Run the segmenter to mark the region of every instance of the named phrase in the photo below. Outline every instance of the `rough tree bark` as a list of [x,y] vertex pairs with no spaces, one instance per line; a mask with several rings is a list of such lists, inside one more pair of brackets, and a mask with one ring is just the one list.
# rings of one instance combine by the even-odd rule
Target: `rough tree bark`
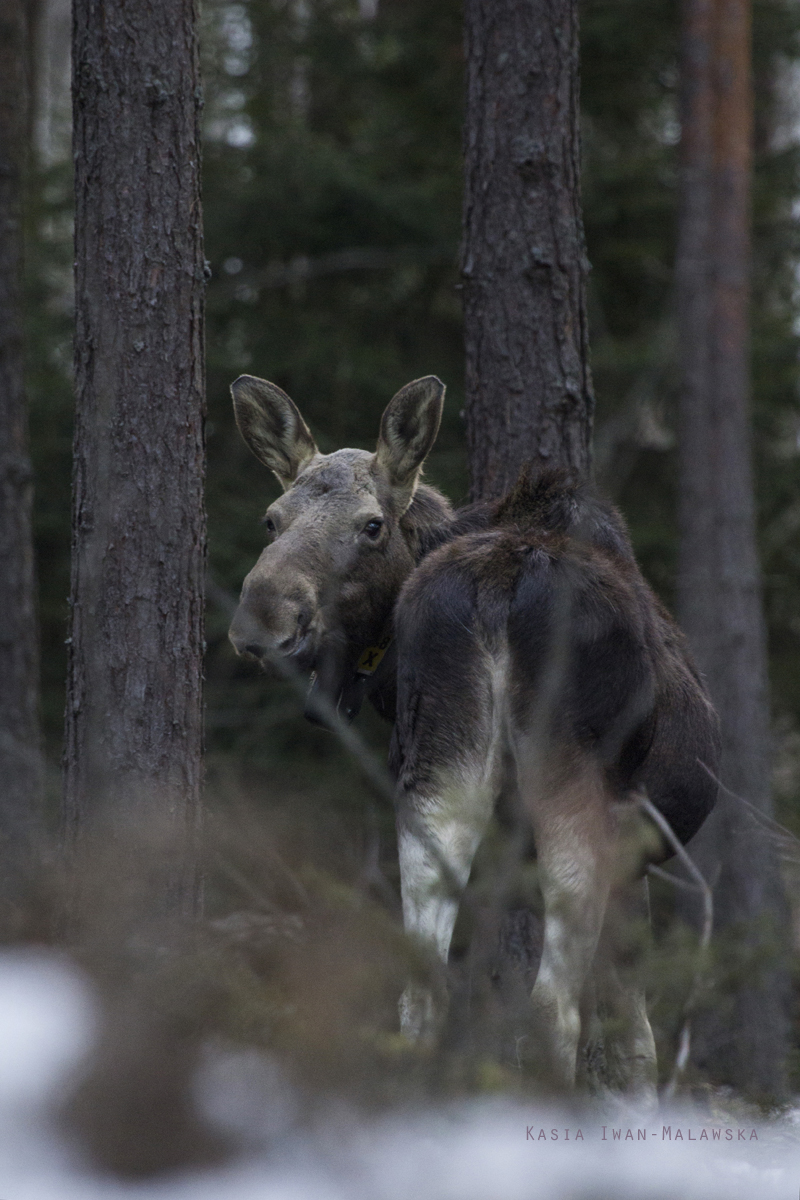
[[[466,109],[465,116],[465,182],[462,259],[466,363],[466,417],[472,500],[493,498],[512,488],[523,466],[569,468],[585,476],[590,472],[594,400],[590,368],[585,286],[588,269],[581,212],[580,168],[578,0],[465,0]],[[527,1031],[528,999],[541,951],[541,918],[515,900],[497,896],[490,904],[466,898],[474,910],[475,932],[455,995],[464,994],[465,1030],[472,1028],[480,994],[484,992],[487,1030],[516,1061],[522,1028]]]
[[73,502],[73,553],[65,766],[64,833],[70,846],[100,816],[128,822],[157,811],[175,850],[167,884],[171,907],[194,908],[198,898],[197,847],[201,808],[203,597],[205,530],[203,503],[204,452],[203,301],[204,275],[200,191],[200,87],[197,42],[197,10],[194,0],[75,0],[73,15],[73,93],[76,212],[76,413]]
[[585,298],[586,258],[580,201],[578,0],[465,0],[466,85],[463,274],[466,357],[466,417],[473,500],[499,496],[514,483],[523,464],[570,467],[584,474],[590,470],[593,400]]
[[[723,784],[768,814],[771,810],[769,719],[765,632],[756,541],[749,415],[749,300],[752,113],[749,0],[683,0],[682,65],[682,176],[677,278],[683,384],[680,412],[680,521],[679,604],[681,621],[723,721]],[[696,839],[695,854],[707,878],[715,880],[716,932],[735,932],[740,947],[763,957],[770,933],[775,940],[786,913],[778,866],[768,838],[742,805],[723,793],[715,813]],[[787,983],[776,958],[767,952],[770,964],[762,970],[750,963],[736,990],[733,1012],[714,1012],[698,1025],[695,1058],[718,1079],[754,1093],[782,1094],[788,1041]]]
[[32,528],[32,471],[28,447],[28,428],[23,375],[22,282],[22,184],[28,132],[28,40],[25,0],[0,0],[0,901],[4,920],[21,897],[20,889],[32,864],[42,820],[42,763],[38,714],[38,656]]

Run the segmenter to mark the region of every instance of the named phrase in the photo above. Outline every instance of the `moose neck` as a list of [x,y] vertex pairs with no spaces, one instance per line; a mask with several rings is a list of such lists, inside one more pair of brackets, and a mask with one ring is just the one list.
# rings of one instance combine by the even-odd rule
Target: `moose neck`
[[[321,665],[307,698],[305,713],[310,720],[328,724],[331,705],[346,720],[353,720],[367,695],[380,715],[389,720],[394,720],[396,659],[391,639],[391,613],[387,613],[386,627],[379,641],[380,645],[352,644],[340,656],[332,655]],[[400,529],[411,554],[414,567],[433,549],[448,539],[454,515],[450,502],[433,488],[421,484],[416,490],[413,501],[400,521]],[[372,674],[359,673],[357,663],[379,649],[378,664]]]
[[454,514],[451,504],[437,489],[421,484],[417,489],[411,504],[400,522],[400,528],[411,552],[415,565],[419,564],[425,555],[448,539]]

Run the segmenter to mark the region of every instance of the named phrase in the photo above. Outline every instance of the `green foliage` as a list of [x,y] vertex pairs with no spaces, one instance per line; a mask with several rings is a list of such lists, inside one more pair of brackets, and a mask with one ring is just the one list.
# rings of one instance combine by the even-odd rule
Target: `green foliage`
[[[457,6],[385,5],[378,23],[359,20],[353,3],[310,4],[302,21],[292,5],[216,5],[207,9],[208,45],[217,49],[218,69],[208,68],[208,138],[205,155],[206,250],[214,274],[208,291],[209,487],[211,561],[221,580],[236,588],[260,545],[256,526],[242,528],[243,505],[255,520],[272,484],[240,443],[231,419],[228,384],[243,369],[274,379],[297,400],[323,449],[374,444],[381,412],[391,395],[409,379],[436,370],[451,382],[451,400],[438,454],[447,481],[465,487],[449,463],[461,453],[458,418],[461,377],[460,305],[455,289],[460,217],[459,13]],[[251,43],[237,58],[229,47]]]
[[[26,385],[29,402],[31,451],[35,476],[34,531],[38,580],[42,687],[42,717],[50,760],[56,764],[60,761],[64,708],[65,651],[70,573],[70,494],[72,439],[72,175],[66,164],[30,172],[25,213],[26,353]],[[52,790],[57,793],[57,778]]]

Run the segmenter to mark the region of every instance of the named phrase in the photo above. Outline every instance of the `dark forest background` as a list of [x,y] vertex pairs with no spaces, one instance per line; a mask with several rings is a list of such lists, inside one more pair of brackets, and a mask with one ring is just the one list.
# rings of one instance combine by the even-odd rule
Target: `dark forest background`
[[[456,502],[467,498],[463,418],[463,353],[458,254],[461,231],[463,54],[461,6],[454,0],[262,0],[231,4],[207,0],[203,12],[206,255],[211,269],[207,295],[209,584],[206,737],[209,795],[221,807],[243,796],[314,824],[313,854],[336,875],[355,878],[375,859],[393,883],[392,812],[374,797],[333,737],[303,721],[295,693],[236,660],[227,639],[226,596],[234,597],[264,543],[259,520],[277,486],[242,443],[234,426],[228,385],[243,370],[272,379],[297,400],[322,449],[374,445],[380,414],[391,395],[408,379],[435,372],[449,385],[444,420],[426,475]],[[595,461],[597,479],[625,513],[645,575],[673,610],[677,553],[675,415],[678,381],[674,280],[678,175],[678,4],[673,0],[582,0],[583,211],[590,259],[590,319],[597,406]],[[757,104],[754,209],[753,392],[759,530],[769,631],[777,817],[800,834],[800,363],[798,354],[800,229],[795,212],[800,190],[800,81],[800,8],[790,0],[755,0],[754,65]],[[68,128],[58,135],[58,60],[68,53],[53,20],[37,83],[37,130],[29,180],[27,247],[27,349],[42,644],[42,701],[53,815],[58,803],[69,582],[71,435],[71,193]],[[389,733],[367,712],[360,720],[366,736],[381,747]]]

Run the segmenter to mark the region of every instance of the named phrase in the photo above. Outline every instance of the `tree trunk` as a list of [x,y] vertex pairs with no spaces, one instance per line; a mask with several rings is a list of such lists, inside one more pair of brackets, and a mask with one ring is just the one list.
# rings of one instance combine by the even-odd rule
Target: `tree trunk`
[[[752,122],[749,0],[683,0],[682,181],[677,276],[683,379],[680,419],[680,525],[679,604],[682,623],[721,717],[723,732],[723,784],[767,814],[771,811],[769,719],[765,633],[756,542],[749,416],[749,333],[750,201]],[[753,962],[743,960],[732,1013],[713,1012],[698,1026],[695,1057],[717,1079],[751,1092],[778,1095],[784,1091],[787,1044],[787,980],[764,938],[776,937],[786,914],[778,866],[768,838],[741,803],[723,793],[717,809],[696,840],[696,856],[707,878],[715,879],[715,926],[753,954]],[[758,950],[770,960],[762,970],[757,966]]]
[[7,911],[21,900],[21,888],[31,866],[42,822],[42,763],[38,714],[38,656],[32,528],[32,471],[28,448],[28,429],[23,377],[22,282],[22,185],[28,127],[28,38],[24,0],[0,0],[0,781],[0,904]]
[[577,0],[465,0],[465,30],[467,85],[465,128],[465,181],[463,267],[466,357],[466,417],[473,500],[501,495],[513,485],[523,464],[569,467],[584,475],[590,471],[593,400],[585,297],[586,259],[580,201],[580,163]]
[[76,419],[74,457],[71,627],[66,724],[64,831],[69,846],[102,816],[125,827],[156,815],[172,848],[165,886],[168,906],[192,910],[198,902],[197,841],[201,812],[203,597],[205,530],[203,503],[204,453],[203,297],[204,269],[200,192],[200,91],[195,0],[75,0],[73,22],[73,91],[76,210]]
[[[465,185],[462,258],[466,362],[466,417],[472,500],[499,497],[514,485],[523,466],[568,468],[584,476],[590,473],[594,400],[590,370],[585,284],[588,269],[581,212],[580,166],[578,0],[465,0],[466,103],[465,126]],[[487,1003],[482,1034],[491,1053],[504,1052],[517,1062],[520,1030],[527,1031],[528,997],[537,970],[541,947],[541,919],[537,914],[497,897],[490,904],[474,899],[476,934],[456,982],[454,1011],[470,1013],[463,1028],[473,1028],[483,987]]]

